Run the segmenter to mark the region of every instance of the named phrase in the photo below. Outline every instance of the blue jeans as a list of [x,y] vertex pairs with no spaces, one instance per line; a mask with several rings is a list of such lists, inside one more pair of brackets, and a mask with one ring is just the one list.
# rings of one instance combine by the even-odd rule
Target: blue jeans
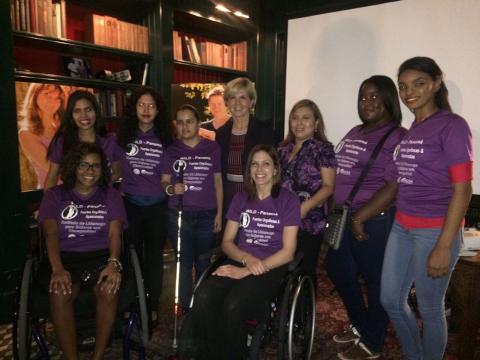
[[[369,234],[369,239],[362,241],[356,240],[348,227],[338,250],[329,250],[326,259],[326,267],[327,273],[340,295],[345,306],[351,323],[361,335],[361,341],[374,351],[381,351],[386,333],[388,322],[388,317],[380,302],[380,284],[384,251],[393,220],[395,209],[391,209],[365,222],[364,231]],[[364,279],[367,292],[367,304],[365,304],[363,293],[359,281],[359,275]]]
[[[459,230],[452,244],[449,272],[441,278],[433,279],[427,275],[427,258],[434,247],[441,232],[439,228],[408,230],[395,221],[389,237],[386,250],[382,275],[381,301],[392,322],[407,360],[435,360],[442,359],[446,345],[448,333],[444,307],[444,299],[451,274],[457,261],[460,248],[463,238],[463,232]],[[415,285],[418,307],[423,323],[423,335],[421,338],[414,313],[407,303],[408,294],[413,283]]]
[[[180,284],[179,289],[180,301],[183,309],[188,309],[192,293],[193,288],[192,269],[195,269],[196,278],[198,278],[209,265],[209,257],[203,258],[200,256],[206,253],[215,246],[215,237],[213,231],[216,210],[207,210],[203,211],[182,211],[181,231],[180,268]],[[168,215],[168,224],[169,237],[175,249],[178,250],[178,211],[169,208]]]

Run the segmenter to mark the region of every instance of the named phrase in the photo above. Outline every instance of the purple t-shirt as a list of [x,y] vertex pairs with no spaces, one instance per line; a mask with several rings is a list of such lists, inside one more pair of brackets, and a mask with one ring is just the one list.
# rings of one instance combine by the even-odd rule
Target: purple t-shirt
[[[117,147],[115,136],[111,135],[106,137],[102,137],[97,135],[96,140],[97,144],[101,147],[106,157],[109,164],[119,160],[118,152]],[[64,139],[62,135],[57,138],[51,143],[52,149],[51,153],[48,156],[48,160],[54,163],[59,164],[63,156],[63,147]]]
[[473,162],[472,135],[469,126],[463,118],[446,110],[441,110],[419,123],[414,122],[396,149],[394,158],[397,171],[397,181],[399,185],[399,192],[397,198],[397,209],[405,214],[422,217],[441,217],[445,216],[452,193],[452,183],[449,172],[449,166]]
[[[328,142],[324,142],[314,139],[309,139],[304,142],[300,150],[294,159],[288,162],[294,147],[294,143],[289,143],[279,148],[280,161],[282,170],[282,186],[297,194],[302,202],[313,196],[322,186],[321,168],[336,168],[337,164],[332,144]],[[304,219],[302,219],[301,229],[311,234],[318,234],[324,230],[326,223],[326,203],[314,208],[309,211]]]
[[[162,164],[162,174],[166,174],[171,175],[171,183],[174,184],[179,181],[178,174],[179,176],[178,168],[179,164],[185,163],[183,183],[188,187],[183,196],[183,209],[189,211],[196,211],[216,209],[217,205],[214,183],[214,173],[221,173],[220,146],[215,142],[201,138],[199,143],[193,148],[184,144],[181,140],[177,140],[167,148],[165,160]],[[169,199],[169,208],[177,209],[178,204],[178,196],[171,196]]]
[[118,148],[121,165],[121,170],[122,182],[120,186],[121,191],[129,194],[151,196],[158,196],[163,194],[163,190],[161,186],[161,165],[165,158],[164,148],[157,136],[156,136],[153,128],[145,132],[137,129],[135,140],[131,143],[127,145],[127,151],[119,146]]
[[282,187],[277,198],[268,197],[262,200],[258,199],[248,200],[247,193],[242,191],[235,195],[225,218],[239,223],[240,227],[238,235],[238,247],[243,250],[262,260],[270,256],[282,248],[283,244],[283,229],[287,226],[300,226],[301,222],[300,213],[300,203],[297,195]]
[[[336,156],[338,164],[335,189],[334,194],[334,203],[339,204],[344,203],[347,199],[352,189],[363,169],[366,165],[376,145],[386,133],[395,125],[388,123],[385,125],[366,134],[363,130],[363,124],[352,128],[342,140],[335,148]],[[393,163],[393,153],[397,145],[406,133],[406,129],[399,127],[389,135],[375,161],[362,183],[352,203],[352,210],[355,211],[362,206],[388,181],[395,181],[396,178]]]
[[114,188],[110,187],[105,191],[97,187],[90,195],[85,197],[70,189],[68,189],[63,185],[58,185],[47,190],[44,194],[41,204],[39,214],[39,220],[41,224],[48,219],[52,219],[57,222],[59,237],[59,243],[61,251],[81,252],[105,249],[109,248],[109,225],[112,220],[120,220],[125,224],[127,223],[125,210],[120,193]]

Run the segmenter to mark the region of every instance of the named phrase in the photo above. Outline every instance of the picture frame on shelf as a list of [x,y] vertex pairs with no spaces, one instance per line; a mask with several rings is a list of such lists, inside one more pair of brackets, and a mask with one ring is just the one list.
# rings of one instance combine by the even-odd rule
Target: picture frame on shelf
[[79,57],[75,57],[65,56],[63,57],[64,69],[65,75],[76,78],[87,78],[85,79],[93,78],[91,67],[90,59]]

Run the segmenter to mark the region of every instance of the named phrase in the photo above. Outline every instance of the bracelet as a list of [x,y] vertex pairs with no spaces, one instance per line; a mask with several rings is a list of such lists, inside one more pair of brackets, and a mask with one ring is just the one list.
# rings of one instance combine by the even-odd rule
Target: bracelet
[[362,222],[361,221],[357,219],[352,216],[351,219],[352,222],[357,224],[361,224]]
[[165,193],[169,196],[173,196],[174,194],[174,192],[169,193],[171,192],[169,192],[169,188],[173,188],[173,186],[174,185],[170,184],[166,186],[165,189]]
[[107,259],[107,264],[112,263],[114,263],[115,269],[117,272],[121,273],[123,269],[123,267],[121,263],[118,259],[114,257],[111,257]]

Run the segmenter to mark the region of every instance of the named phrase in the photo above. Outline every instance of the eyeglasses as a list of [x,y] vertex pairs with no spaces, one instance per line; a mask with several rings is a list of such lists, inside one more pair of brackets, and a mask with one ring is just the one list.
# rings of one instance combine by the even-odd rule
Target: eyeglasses
[[152,110],[156,109],[156,104],[152,103],[145,103],[139,102],[141,103],[137,103],[137,109],[141,109],[142,110],[146,109],[148,110]]
[[87,162],[80,162],[78,166],[78,169],[82,171],[87,171],[91,169],[96,172],[101,170],[102,167],[100,163],[93,163],[91,164]]

